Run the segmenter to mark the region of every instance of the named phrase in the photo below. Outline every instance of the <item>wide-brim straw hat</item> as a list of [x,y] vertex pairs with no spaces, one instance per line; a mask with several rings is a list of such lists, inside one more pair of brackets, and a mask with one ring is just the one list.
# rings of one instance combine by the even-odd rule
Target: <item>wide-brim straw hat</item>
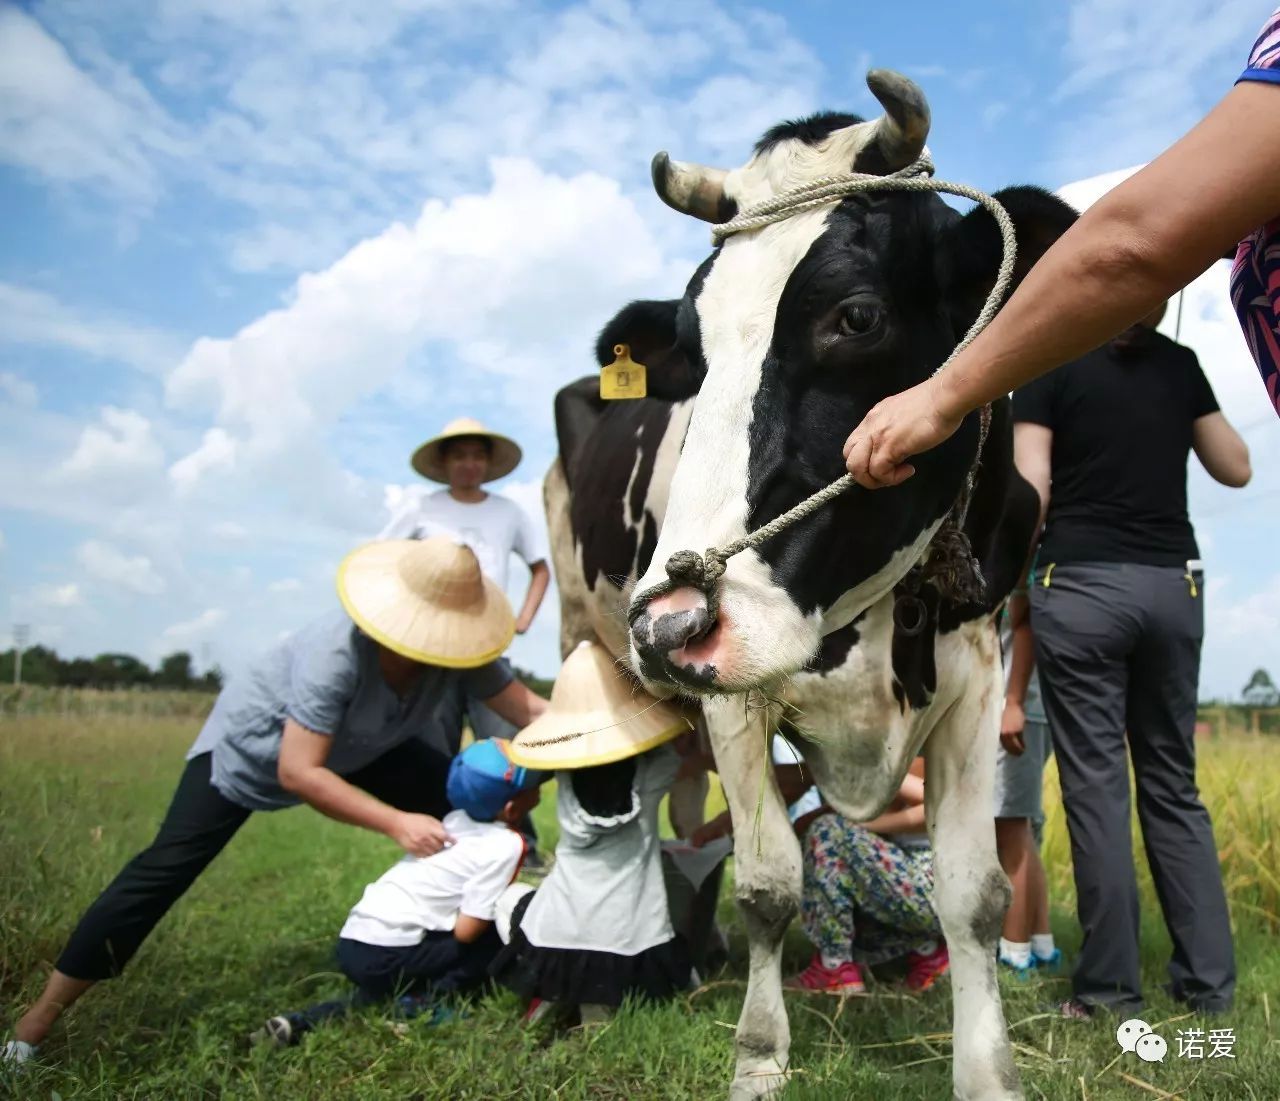
[[471,668],[493,661],[505,651],[515,634],[514,614],[502,590],[483,575],[474,551],[446,537],[435,537],[421,540],[391,540],[368,543],[349,554],[338,569],[337,586],[341,602],[352,619],[367,635],[396,653],[413,660],[450,668]]
[[441,445],[452,439],[464,437],[480,437],[490,441],[491,451],[489,472],[485,482],[496,480],[512,472],[522,460],[522,451],[514,441],[485,427],[480,421],[470,417],[463,417],[450,422],[440,434],[422,444],[412,455],[411,464],[414,470],[427,479],[448,484]]
[[653,699],[614,660],[610,653],[598,643],[582,642],[567,658],[553,687],[548,711],[515,735],[509,748],[510,759],[517,764],[542,770],[574,769],[606,764],[643,753],[690,729],[690,724],[673,705]]

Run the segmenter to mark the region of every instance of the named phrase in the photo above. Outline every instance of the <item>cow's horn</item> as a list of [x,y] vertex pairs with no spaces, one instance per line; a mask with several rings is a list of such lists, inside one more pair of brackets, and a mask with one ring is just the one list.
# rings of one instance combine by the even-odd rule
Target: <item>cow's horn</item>
[[655,189],[660,198],[673,209],[711,223],[719,224],[729,220],[735,212],[735,204],[725,197],[723,189],[727,171],[674,160],[664,151],[655,155],[651,163],[651,172]]
[[877,121],[874,142],[882,152],[890,172],[904,168],[916,160],[923,151],[930,127],[931,115],[925,95],[917,85],[907,77],[888,69],[875,69],[867,74],[867,86],[885,109],[886,114]]

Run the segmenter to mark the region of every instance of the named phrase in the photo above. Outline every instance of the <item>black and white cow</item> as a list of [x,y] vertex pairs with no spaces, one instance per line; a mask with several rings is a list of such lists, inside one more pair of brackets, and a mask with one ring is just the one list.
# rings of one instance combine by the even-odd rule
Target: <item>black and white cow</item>
[[[949,441],[916,460],[917,474],[900,487],[873,493],[856,488],[769,542],[729,559],[712,619],[705,593],[690,587],[628,605],[662,579],[671,553],[723,545],[779,515],[842,473],[842,440],[877,401],[922,380],[942,362],[978,313],[1002,255],[995,223],[983,209],[962,216],[932,194],[875,191],[725,239],[700,266],[679,301],[634,303],[605,326],[597,351],[603,365],[619,342],[648,367],[650,398],[637,402],[600,403],[591,378],[564,389],[556,400],[560,458],[547,478],[546,497],[563,603],[564,643],[595,635],[630,662],[652,691],[700,698],[737,833],[736,887],[750,942],[750,979],[738,1030],[734,1098],[767,1094],[785,1080],[790,1035],[780,983],[780,946],[800,891],[800,853],[767,759],[767,711],[744,704],[741,694],[759,688],[798,706],[803,751],[825,798],[853,821],[869,820],[890,803],[913,757],[924,752],[938,911],[952,956],[954,1085],[958,1098],[1021,1097],[996,984],[994,946],[1009,894],[994,851],[992,783],[1002,688],[992,613],[1013,586],[1028,548],[1038,507],[1033,489],[1013,469],[1009,403],[996,402],[965,529],[988,579],[985,600],[960,604],[927,585],[917,592],[928,614],[922,631],[894,613],[912,569],[923,557],[979,454],[979,416],[973,414]],[[907,79],[881,70],[867,80],[887,114],[876,122],[829,113],[771,129],[744,166],[727,173],[655,157],[654,182],[667,204],[711,222],[820,176],[850,171],[885,174],[911,163],[922,151],[930,120],[923,94]],[[1039,188],[1015,187],[996,194],[1017,225],[1020,276],[1076,216]]]

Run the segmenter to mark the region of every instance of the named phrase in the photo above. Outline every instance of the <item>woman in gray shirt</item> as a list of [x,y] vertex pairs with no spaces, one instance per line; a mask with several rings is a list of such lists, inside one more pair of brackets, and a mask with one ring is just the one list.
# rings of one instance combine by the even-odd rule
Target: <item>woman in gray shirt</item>
[[512,612],[499,588],[483,577],[473,551],[444,538],[374,542],[352,553],[339,569],[338,589],[344,610],[329,613],[282,641],[224,688],[191,750],[175,795],[154,842],[130,862],[82,917],[37,1003],[22,1017],[4,1054],[7,1061],[26,1061],[65,1009],[97,981],[117,976],[153,928],[253,812],[307,803],[329,817],[386,834],[411,855],[428,856],[451,842],[440,820],[448,810],[445,789],[449,758],[421,738],[458,682],[510,722],[523,728],[547,707],[496,661],[515,633]]

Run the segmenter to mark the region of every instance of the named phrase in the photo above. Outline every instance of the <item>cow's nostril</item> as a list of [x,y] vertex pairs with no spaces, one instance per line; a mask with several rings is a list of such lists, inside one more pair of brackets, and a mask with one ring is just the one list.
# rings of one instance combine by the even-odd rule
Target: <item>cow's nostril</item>
[[666,652],[680,649],[692,640],[705,633],[711,627],[706,607],[702,607],[663,614],[652,621],[652,642],[655,650]]

